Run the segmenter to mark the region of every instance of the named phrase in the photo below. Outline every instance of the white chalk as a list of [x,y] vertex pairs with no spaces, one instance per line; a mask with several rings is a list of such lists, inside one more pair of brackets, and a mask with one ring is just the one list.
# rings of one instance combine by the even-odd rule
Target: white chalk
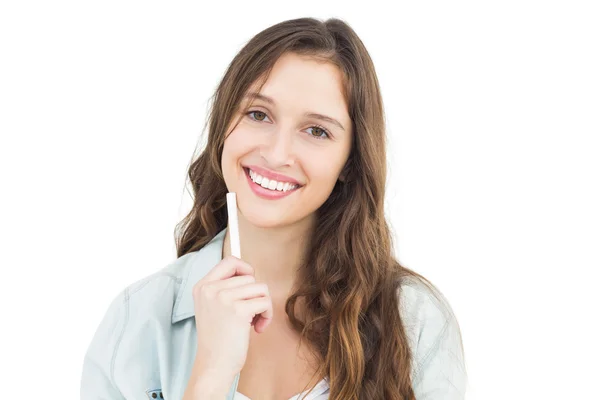
[[238,218],[236,197],[236,193],[232,192],[226,194],[228,213],[228,227],[230,235],[230,239],[231,255],[241,259],[241,250],[239,234]]

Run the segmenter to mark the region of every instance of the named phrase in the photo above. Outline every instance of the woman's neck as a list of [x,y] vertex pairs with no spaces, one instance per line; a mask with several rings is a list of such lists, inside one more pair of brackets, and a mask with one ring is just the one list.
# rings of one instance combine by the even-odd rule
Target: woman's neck
[[[273,297],[280,296],[287,297],[296,280],[298,268],[305,257],[306,251],[312,231],[314,222],[310,217],[298,222],[297,224],[274,228],[261,228],[251,224],[240,215],[238,223],[240,237],[241,259],[254,268],[256,281],[267,283],[270,293]],[[224,240],[222,257],[230,256],[230,240],[229,229],[227,229]]]

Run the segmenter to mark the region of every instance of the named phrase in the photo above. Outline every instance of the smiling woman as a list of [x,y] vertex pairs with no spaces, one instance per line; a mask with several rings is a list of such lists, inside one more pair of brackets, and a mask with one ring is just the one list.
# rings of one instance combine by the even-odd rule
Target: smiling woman
[[[150,398],[183,399],[362,399],[463,399],[466,383],[462,343],[459,325],[446,298],[425,278],[396,261],[384,208],[386,173],[386,135],[382,99],[374,66],[365,46],[350,26],[340,19],[301,18],[278,23],[255,35],[233,59],[216,91],[210,114],[207,146],[188,170],[195,197],[193,207],[176,231],[178,259],[160,271],[126,288],[110,307],[86,355],[82,383],[82,399],[139,398],[143,392]],[[231,256],[226,194],[236,192],[241,258]]]
[[[221,164],[225,182],[229,192],[236,192],[241,216],[249,225],[265,228],[281,227],[295,224],[299,232],[309,232],[315,224],[316,211],[329,197],[349,156],[353,141],[352,126],[344,93],[342,72],[335,65],[317,60],[313,57],[289,52],[279,57],[270,71],[269,77],[258,92],[259,83],[254,83],[245,99],[224,142]],[[260,186],[248,180],[242,166],[255,165],[254,171],[261,179]],[[303,183],[292,192],[271,192],[279,185],[281,189],[286,182]]]

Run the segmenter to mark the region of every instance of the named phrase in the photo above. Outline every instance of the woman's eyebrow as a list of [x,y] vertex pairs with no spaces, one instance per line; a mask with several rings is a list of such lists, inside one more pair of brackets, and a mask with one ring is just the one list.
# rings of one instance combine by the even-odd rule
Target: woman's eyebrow
[[259,93],[253,92],[248,92],[244,97],[244,98],[249,99],[256,98],[264,101],[270,104],[275,105],[275,101],[271,98],[267,96],[263,95]]
[[313,118],[322,120],[323,121],[331,123],[337,126],[344,131],[345,131],[344,127],[336,120],[330,117],[320,114],[307,112],[306,114],[305,112],[305,117]]
[[[308,112],[303,115],[306,117],[318,119],[327,122],[331,123],[337,126],[344,131],[345,130],[341,123],[335,119],[318,113]],[[254,92],[250,92],[243,96],[247,99],[255,98],[266,102],[272,105],[275,105],[275,101],[272,98],[262,94]]]

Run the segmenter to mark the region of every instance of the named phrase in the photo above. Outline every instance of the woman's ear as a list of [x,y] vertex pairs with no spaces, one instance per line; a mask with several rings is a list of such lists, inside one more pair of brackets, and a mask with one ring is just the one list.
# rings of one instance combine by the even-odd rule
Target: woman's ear
[[345,165],[343,169],[338,178],[338,180],[344,183],[348,180],[349,170],[349,160],[348,160]]

